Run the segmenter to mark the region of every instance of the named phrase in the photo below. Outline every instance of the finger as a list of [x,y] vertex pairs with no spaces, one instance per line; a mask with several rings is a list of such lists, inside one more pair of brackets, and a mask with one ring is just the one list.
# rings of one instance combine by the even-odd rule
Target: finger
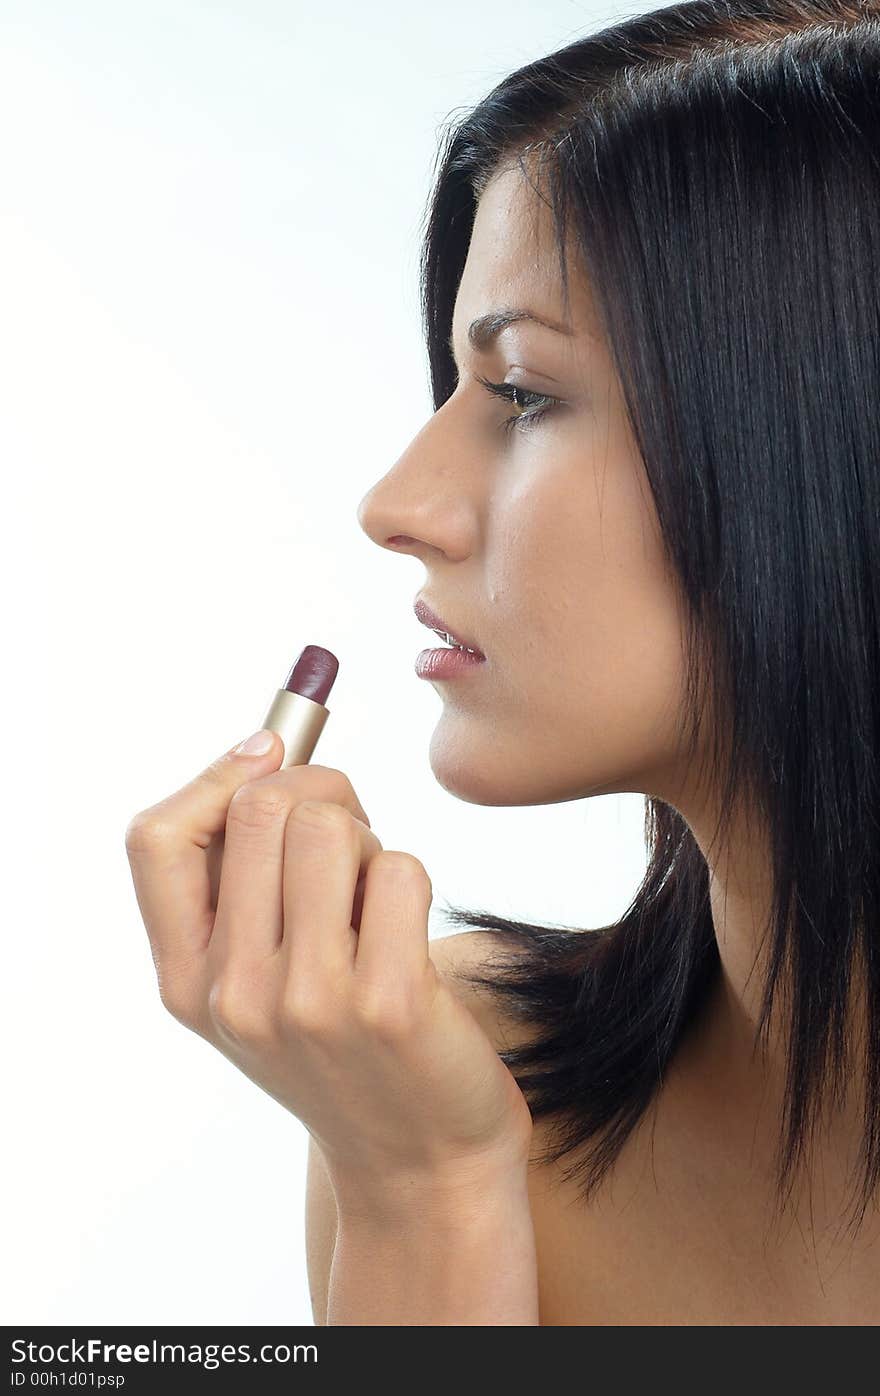
[[358,937],[353,922],[355,893],[359,878],[383,848],[376,835],[346,809],[335,803],[309,800],[298,805],[290,814],[285,831],[283,882],[283,948],[286,959],[286,974],[289,985],[326,984],[351,971]]
[[[332,768],[298,766],[278,771],[241,786],[230,801],[224,833],[224,851],[217,895],[217,907],[210,947],[210,958],[216,966],[233,960],[240,963],[262,959],[279,948],[283,937],[283,901],[282,890],[285,855],[285,832],[290,813],[306,800],[332,800],[369,835],[370,831],[359,800],[345,774]],[[382,847],[375,835],[371,835],[376,847]]]
[[410,853],[394,850],[385,850],[371,861],[366,872],[360,930],[356,950],[355,973],[362,982],[401,988],[425,969],[429,959],[428,914],[433,898],[431,881],[422,863]]
[[214,914],[208,850],[212,840],[224,829],[230,799],[242,784],[277,767],[283,756],[283,741],[272,732],[272,744],[266,753],[247,756],[233,747],[175,793],[134,816],[126,829],[125,842],[137,899],[155,958],[187,963],[209,942]]
[[[370,822],[348,778],[337,769],[318,766],[309,766],[309,777],[296,777],[298,798],[302,798],[303,790],[311,797],[331,800],[345,805],[370,828]],[[216,911],[224,852],[225,828],[213,838],[207,850],[211,906]],[[359,924],[360,905],[359,891],[355,900],[357,918],[354,923],[356,928]],[[270,773],[286,780],[287,772]]]

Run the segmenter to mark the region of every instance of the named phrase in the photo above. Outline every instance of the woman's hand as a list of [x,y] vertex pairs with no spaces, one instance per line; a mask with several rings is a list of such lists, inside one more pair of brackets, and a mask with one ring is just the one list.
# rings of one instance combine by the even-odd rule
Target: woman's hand
[[126,846],[139,906],[150,940],[162,1002],[175,1018],[212,1043],[250,1078],[300,1119],[320,1145],[342,1211],[375,1217],[402,1197],[454,1195],[472,1186],[474,1198],[492,1177],[512,1178],[525,1173],[532,1123],[526,1100],[481,1027],[441,980],[429,956],[427,928],[433,889],[424,867],[412,854],[383,850],[349,781],[340,771],[311,764],[278,770],[284,746],[276,734],[271,750],[261,757],[228,751],[182,789],[135,816],[126,830]]

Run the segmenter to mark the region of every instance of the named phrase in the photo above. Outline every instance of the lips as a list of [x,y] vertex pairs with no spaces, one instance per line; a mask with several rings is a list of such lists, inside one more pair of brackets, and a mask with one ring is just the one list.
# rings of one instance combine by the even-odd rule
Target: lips
[[414,602],[414,611],[419,621],[427,627],[450,637],[456,643],[473,650],[484,659],[486,657],[473,640],[462,631],[456,628],[436,614],[420,596]]

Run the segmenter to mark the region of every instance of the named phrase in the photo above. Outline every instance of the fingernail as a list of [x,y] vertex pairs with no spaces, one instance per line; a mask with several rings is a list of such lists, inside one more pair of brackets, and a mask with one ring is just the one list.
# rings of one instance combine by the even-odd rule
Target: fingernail
[[269,729],[261,729],[234,748],[236,754],[255,755],[265,754],[272,748],[274,735]]

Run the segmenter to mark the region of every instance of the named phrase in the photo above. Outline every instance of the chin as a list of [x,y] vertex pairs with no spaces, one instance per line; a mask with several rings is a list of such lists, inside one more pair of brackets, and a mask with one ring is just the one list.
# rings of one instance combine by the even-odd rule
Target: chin
[[487,806],[520,806],[546,803],[553,797],[535,787],[533,769],[517,769],[518,753],[508,752],[498,740],[497,731],[486,738],[479,733],[479,724],[469,716],[459,726],[453,721],[441,720],[432,736],[429,752],[431,770],[439,785],[448,792],[464,802]]
[[504,776],[504,760],[473,730],[477,725],[470,717],[459,724],[444,718],[438,724],[433,733],[429,750],[429,759],[432,772],[439,785],[460,800],[479,805],[495,806],[517,803],[509,797],[509,783]]
[[429,751],[430,769],[441,788],[466,803],[496,807],[522,807],[561,803],[603,795],[631,792],[643,793],[649,788],[631,770],[625,774],[603,755],[597,757],[592,769],[584,762],[579,764],[560,754],[555,739],[543,745],[534,732],[512,733],[506,743],[503,725],[490,722],[488,731],[476,716],[444,712],[432,735]]

